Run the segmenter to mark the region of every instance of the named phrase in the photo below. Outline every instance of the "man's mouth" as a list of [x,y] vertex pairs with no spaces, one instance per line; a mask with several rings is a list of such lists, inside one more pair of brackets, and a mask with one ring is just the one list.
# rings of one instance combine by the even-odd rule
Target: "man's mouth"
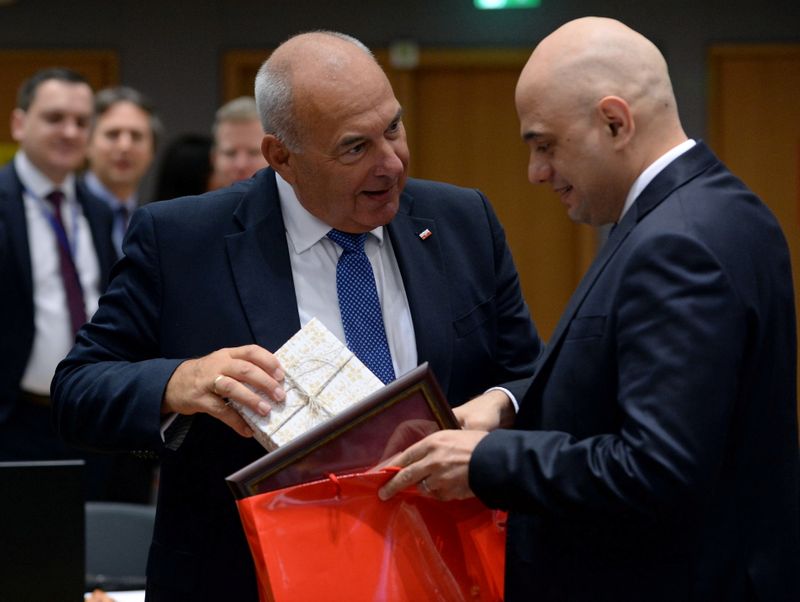
[[373,200],[378,201],[386,201],[390,199],[395,189],[395,185],[389,186],[391,187],[375,190],[365,190],[361,193]]
[[567,185],[559,188],[555,188],[554,191],[563,201],[563,198],[570,193],[572,189],[572,185]]

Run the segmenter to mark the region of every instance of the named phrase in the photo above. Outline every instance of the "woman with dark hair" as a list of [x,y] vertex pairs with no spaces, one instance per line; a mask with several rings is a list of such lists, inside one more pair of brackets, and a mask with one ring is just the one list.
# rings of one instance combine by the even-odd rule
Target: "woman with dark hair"
[[209,190],[209,185],[212,172],[211,157],[213,142],[211,136],[196,134],[184,134],[173,140],[166,148],[160,165],[155,193],[155,200],[163,200],[186,196],[201,194]]

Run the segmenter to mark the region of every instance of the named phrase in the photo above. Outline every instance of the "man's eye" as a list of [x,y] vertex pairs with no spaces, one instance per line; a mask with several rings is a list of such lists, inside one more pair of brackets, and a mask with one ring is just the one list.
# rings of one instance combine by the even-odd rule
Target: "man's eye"
[[544,153],[548,152],[550,149],[550,144],[546,143],[544,144],[540,144],[536,146],[536,148],[537,152]]
[[390,124],[389,128],[387,128],[387,133],[394,133],[398,131],[400,127],[401,121],[398,119]]
[[350,155],[355,155],[359,154],[363,151],[365,147],[365,143],[361,143],[347,149],[347,154]]

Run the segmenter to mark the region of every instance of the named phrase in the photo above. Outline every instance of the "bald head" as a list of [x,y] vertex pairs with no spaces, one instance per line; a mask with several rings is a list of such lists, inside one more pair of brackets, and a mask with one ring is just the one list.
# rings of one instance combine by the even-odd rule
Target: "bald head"
[[681,127],[665,60],[653,43],[621,23],[612,19],[589,17],[570,21],[548,36],[536,47],[519,78],[515,97],[523,138],[530,146],[529,178],[532,183],[549,183],[567,207],[570,217],[576,221],[598,225],[617,221],[633,181],[656,159],[687,138]]
[[666,62],[657,47],[645,37],[618,21],[606,18],[588,17],[568,22],[548,36],[538,45],[524,69],[518,84],[517,95],[535,94],[545,87],[548,94],[557,95],[560,103],[567,103],[575,111],[592,111],[600,99],[610,96],[620,97],[628,104],[642,134],[657,130],[660,136],[680,129],[678,113]]
[[257,101],[265,129],[261,149],[270,166],[292,187],[299,202],[308,212],[329,226],[347,232],[366,232],[390,222],[398,212],[400,195],[407,177],[408,151],[402,119],[402,110],[386,76],[367,48],[351,37],[331,32],[314,32],[295,36],[280,46],[260,69],[256,83]]
[[320,96],[326,97],[338,87],[364,86],[365,82],[380,81],[388,86],[388,80],[368,48],[358,40],[348,35],[329,31],[317,31],[294,36],[279,46],[261,67],[256,79],[256,100],[264,131],[279,138],[289,147],[295,150],[299,149],[302,136],[294,106],[294,99],[302,97],[304,105],[315,101]]

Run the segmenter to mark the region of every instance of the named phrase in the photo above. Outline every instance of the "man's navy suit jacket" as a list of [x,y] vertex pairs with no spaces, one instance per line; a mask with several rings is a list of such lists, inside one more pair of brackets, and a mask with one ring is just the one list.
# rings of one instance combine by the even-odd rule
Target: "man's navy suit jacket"
[[620,222],[577,289],[546,348],[512,430],[495,431],[479,443],[470,465],[470,482],[476,494],[490,506],[510,508],[506,601],[679,601],[800,600],[798,449],[796,407],[796,351],[793,289],[787,244],[771,212],[700,142],[656,176]]
[[[52,389],[58,425],[67,440],[104,448],[163,448],[159,433],[161,400],[167,381],[182,359],[202,356],[220,348],[256,343],[273,352],[300,328],[285,231],[273,170],[267,168],[246,182],[206,195],[150,204],[135,212],[115,275],[92,323],[80,332],[76,346],[59,369]],[[410,180],[401,196],[400,211],[388,227],[409,302],[414,325],[419,363],[428,360],[450,402],[457,405],[495,384],[531,376],[540,345],[519,288],[518,277],[501,228],[487,200],[479,192],[436,183]],[[204,414],[195,415],[186,439],[176,451],[163,450],[157,518],[148,566],[148,600],[257,600],[254,573],[233,498],[223,479],[265,453],[254,440],[242,438],[224,424]],[[423,240],[419,235],[426,228],[433,234]]]
[[[0,296],[0,314],[3,318],[3,326],[0,330],[0,357],[2,361],[0,368],[0,422],[6,420],[18,401],[20,384],[31,353],[35,333],[32,271],[30,248],[21,183],[11,162],[0,170],[0,280],[3,284],[3,292]],[[88,221],[100,267],[100,290],[105,290],[111,267],[116,259],[110,236],[113,215],[104,203],[91,195],[81,183],[76,182],[77,198]]]

